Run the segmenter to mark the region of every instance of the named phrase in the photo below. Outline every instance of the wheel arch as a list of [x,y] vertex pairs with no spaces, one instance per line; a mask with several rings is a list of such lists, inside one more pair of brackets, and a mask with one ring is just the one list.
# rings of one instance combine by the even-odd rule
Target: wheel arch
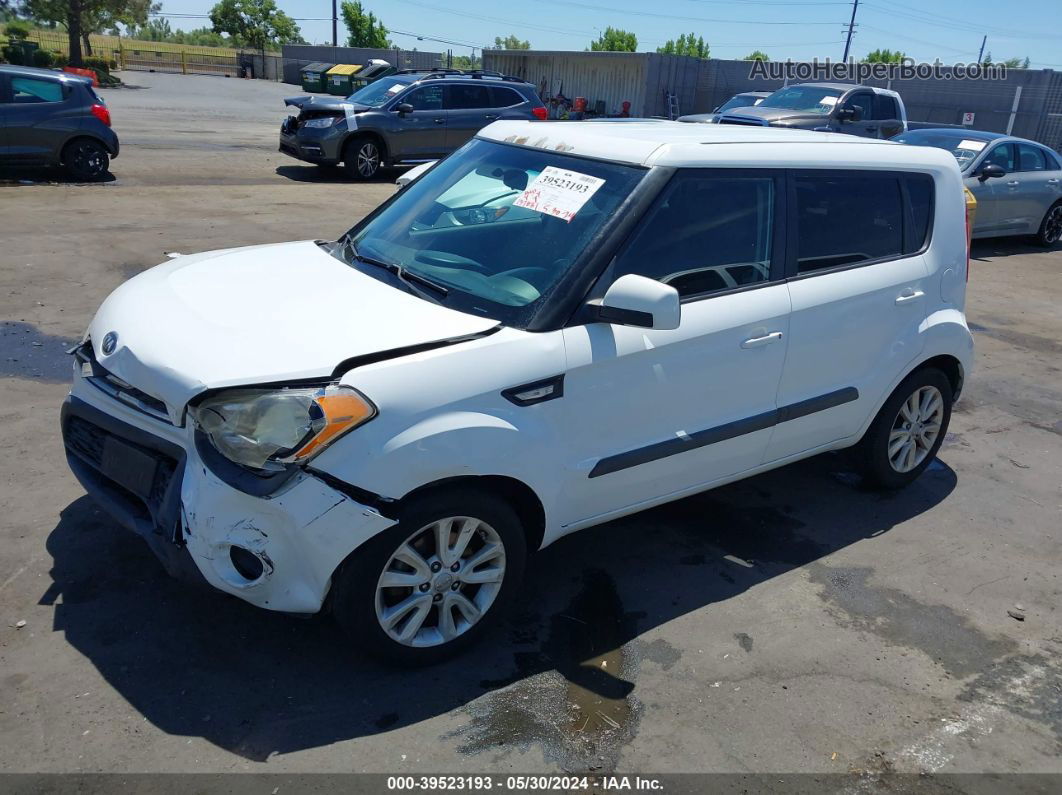
[[462,475],[442,479],[417,487],[398,500],[400,506],[421,498],[428,494],[455,488],[469,488],[500,496],[512,504],[521,522],[527,542],[528,552],[535,552],[542,546],[545,530],[545,510],[542,501],[533,489],[521,480],[507,475]]
[[62,144],[58,149],[58,162],[64,166],[66,162],[66,153],[69,147],[76,142],[83,139],[91,141],[100,145],[105,149],[109,157],[115,157],[115,152],[111,145],[101,137],[85,131],[79,130],[72,133]]
[[346,156],[347,148],[360,139],[369,138],[379,147],[381,155],[380,157],[381,165],[390,161],[390,153],[389,148],[385,139],[381,134],[373,130],[363,130],[360,129],[349,132],[343,140],[340,149],[341,160],[346,163]]

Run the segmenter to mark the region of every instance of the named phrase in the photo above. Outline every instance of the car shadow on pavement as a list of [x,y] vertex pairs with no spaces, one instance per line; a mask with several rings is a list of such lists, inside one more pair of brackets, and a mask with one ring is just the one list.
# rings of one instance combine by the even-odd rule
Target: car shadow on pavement
[[974,240],[971,247],[971,259],[979,262],[983,262],[1002,257],[1030,254],[1044,254],[1062,250],[1059,246],[1048,248],[1038,245],[1029,238],[1015,236]]
[[292,181],[307,183],[342,183],[354,185],[365,183],[393,183],[401,171],[400,169],[382,168],[373,179],[365,180],[356,180],[350,177],[341,166],[325,167],[313,165],[284,165],[276,167],[275,173]]
[[[328,617],[300,619],[256,609],[234,598],[169,579],[141,540],[116,528],[87,496],[68,505],[47,541],[53,582],[39,601],[54,606],[54,628],[98,669],[109,684],[152,724],[170,735],[199,737],[252,761],[404,727],[465,707],[467,728],[457,743],[459,751],[472,752],[535,737],[528,698],[560,710],[588,695],[609,731],[632,717],[631,698],[637,696],[639,659],[653,659],[668,669],[686,650],[657,639],[648,644],[639,636],[694,611],[708,610],[758,584],[880,535],[941,503],[956,486],[956,473],[939,461],[903,492],[878,493],[865,488],[838,454],[828,454],[569,536],[532,558],[516,611],[470,652],[439,666],[417,670],[391,669],[361,656]],[[739,644],[750,651],[757,627],[695,640],[702,648]]]
[[0,168],[0,186],[10,185],[23,186],[44,184],[49,185],[97,185],[115,182],[117,178],[109,171],[98,179],[93,181],[78,180],[59,167],[33,167],[29,166],[17,167],[4,166]]

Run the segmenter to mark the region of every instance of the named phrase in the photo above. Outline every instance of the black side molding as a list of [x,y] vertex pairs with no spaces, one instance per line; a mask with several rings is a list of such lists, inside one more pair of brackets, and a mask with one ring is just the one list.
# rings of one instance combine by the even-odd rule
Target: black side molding
[[670,439],[599,460],[590,472],[588,477],[593,478],[636,466],[768,428],[781,423],[799,418],[857,400],[860,395],[855,387],[847,387],[842,389],[750,417]]

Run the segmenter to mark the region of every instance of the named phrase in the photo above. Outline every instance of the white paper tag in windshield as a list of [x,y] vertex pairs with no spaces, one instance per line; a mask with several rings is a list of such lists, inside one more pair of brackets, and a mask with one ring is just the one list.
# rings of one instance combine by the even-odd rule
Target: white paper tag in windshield
[[550,166],[545,168],[514,202],[514,206],[528,209],[555,217],[570,222],[595,192],[605,183],[603,179],[576,172]]
[[405,88],[407,84],[399,83],[391,86],[387,91],[387,95],[392,95],[396,94],[404,88]]
[[986,142],[967,139],[960,142],[957,148],[971,151],[978,152],[984,149],[986,145]]
[[358,130],[356,117],[354,111],[354,106],[349,103],[343,103],[341,106],[344,112],[348,131]]
[[827,95],[821,98],[819,104],[820,104],[828,108],[834,107],[837,103],[839,98],[834,96]]

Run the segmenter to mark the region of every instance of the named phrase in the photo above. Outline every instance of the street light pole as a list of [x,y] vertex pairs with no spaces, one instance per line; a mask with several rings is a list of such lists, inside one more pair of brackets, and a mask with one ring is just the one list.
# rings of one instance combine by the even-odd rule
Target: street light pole
[[332,0],[332,44],[333,48],[338,47],[337,28],[337,0]]

